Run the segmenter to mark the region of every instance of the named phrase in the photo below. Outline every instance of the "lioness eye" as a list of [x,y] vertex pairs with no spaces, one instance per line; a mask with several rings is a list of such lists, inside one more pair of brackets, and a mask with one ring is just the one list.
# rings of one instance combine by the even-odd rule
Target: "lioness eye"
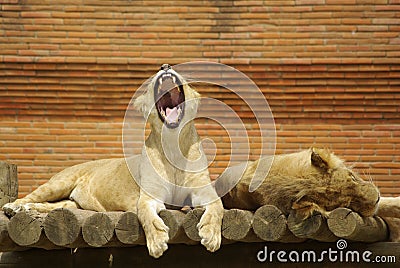
[[353,175],[355,174],[350,173],[351,178],[353,181],[357,181],[357,178]]

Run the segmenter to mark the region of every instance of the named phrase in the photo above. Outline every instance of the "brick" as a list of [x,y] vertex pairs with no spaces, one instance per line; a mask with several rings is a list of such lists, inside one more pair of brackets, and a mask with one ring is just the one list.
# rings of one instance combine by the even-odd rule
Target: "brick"
[[296,0],[296,4],[299,5],[323,5],[325,4],[325,0]]
[[49,18],[51,17],[51,13],[49,12],[40,11],[38,12],[30,12],[24,11],[26,12],[21,12],[20,15],[23,18]]
[[3,4],[17,4],[18,2],[18,0],[0,0],[0,3]]

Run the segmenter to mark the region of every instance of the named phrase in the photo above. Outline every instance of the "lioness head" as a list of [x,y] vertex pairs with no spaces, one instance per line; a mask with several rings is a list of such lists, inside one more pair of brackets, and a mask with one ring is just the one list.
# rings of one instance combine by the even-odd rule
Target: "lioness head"
[[314,202],[317,206],[317,210],[323,211],[331,211],[338,207],[347,207],[359,213],[364,216],[372,216],[376,211],[378,203],[380,197],[378,188],[371,182],[365,181],[355,172],[346,166],[341,160],[328,150],[313,148],[310,156],[312,165],[318,173],[309,177],[315,181],[310,184],[316,186],[298,191],[297,198],[293,205],[293,208],[300,207],[308,202]]
[[163,64],[160,69],[150,82],[145,93],[136,99],[134,104],[137,109],[142,112],[152,125],[158,127],[165,126],[169,129],[175,129],[194,117],[197,111],[199,94],[190,87],[182,76],[172,69],[170,65],[166,64]]
[[364,216],[372,216],[376,211],[380,196],[377,187],[372,183],[368,181],[364,181],[358,174],[346,166],[343,161],[328,150],[313,148],[308,151],[309,154],[311,166],[300,171],[300,177],[296,180],[292,182],[298,185],[294,186],[297,190],[295,196],[296,198],[292,204],[292,208],[301,212],[306,216],[316,211],[324,214],[339,207],[347,207],[359,213]]

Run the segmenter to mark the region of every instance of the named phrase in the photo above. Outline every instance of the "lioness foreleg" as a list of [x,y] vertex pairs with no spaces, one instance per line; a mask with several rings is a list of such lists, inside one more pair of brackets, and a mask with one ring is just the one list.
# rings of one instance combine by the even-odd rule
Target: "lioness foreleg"
[[48,202],[38,203],[24,203],[20,204],[17,202],[5,204],[3,207],[4,212],[9,216],[13,216],[17,213],[23,211],[28,211],[33,210],[42,213],[47,213],[51,211],[52,210],[59,208],[78,208],[78,206],[76,202],[69,200],[65,200],[61,201],[52,203]]
[[200,202],[208,199],[205,199],[205,195],[210,198],[215,196],[214,201],[204,206],[205,207],[205,211],[200,220],[197,226],[201,240],[201,244],[205,246],[209,252],[213,252],[219,249],[221,244],[221,232],[222,220],[224,212],[222,201],[217,196],[214,190],[210,187],[208,191],[204,192],[204,191],[195,192],[192,197],[192,201],[194,205],[202,203]]
[[138,216],[140,223],[141,223],[145,233],[148,250],[150,255],[158,259],[168,248],[167,243],[169,239],[168,233],[169,229],[158,215],[161,210],[165,209],[165,205],[149,196],[145,192],[141,191],[137,206],[138,212]]

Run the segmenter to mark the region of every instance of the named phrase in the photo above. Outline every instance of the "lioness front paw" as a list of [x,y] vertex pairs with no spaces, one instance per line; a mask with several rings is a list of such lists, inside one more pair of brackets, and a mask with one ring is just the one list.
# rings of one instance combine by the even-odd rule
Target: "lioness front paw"
[[221,242],[221,224],[219,224],[212,220],[214,218],[209,214],[204,214],[199,223],[197,227],[199,231],[199,235],[201,238],[201,244],[205,246],[208,251],[213,252],[214,252],[220,248]]
[[213,252],[214,252],[220,248],[221,242],[221,231],[220,226],[212,225],[207,225],[200,228],[199,229],[199,235],[201,238],[201,244],[205,246],[208,251]]
[[4,212],[8,217],[12,217],[17,213],[22,211],[26,211],[30,210],[30,208],[27,204],[26,204],[8,203],[4,205],[3,206],[2,208]]
[[149,253],[152,257],[157,258],[158,258],[163,255],[163,254],[168,248],[167,241],[168,243],[169,238],[168,234],[169,228],[163,223],[161,219],[159,220],[161,221],[154,221],[153,224],[153,228],[150,229],[148,234],[146,234],[147,245]]

